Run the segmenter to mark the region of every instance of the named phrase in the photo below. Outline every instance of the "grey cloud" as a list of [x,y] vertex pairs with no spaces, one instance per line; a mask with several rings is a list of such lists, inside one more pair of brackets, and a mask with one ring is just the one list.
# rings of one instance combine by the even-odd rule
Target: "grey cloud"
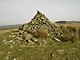
[[34,15],[37,9],[38,10],[39,10],[45,13],[49,18],[50,19],[53,21],[54,19],[54,21],[61,20],[80,20],[80,0],[0,0],[0,24],[11,24],[24,23],[30,21],[30,20]]

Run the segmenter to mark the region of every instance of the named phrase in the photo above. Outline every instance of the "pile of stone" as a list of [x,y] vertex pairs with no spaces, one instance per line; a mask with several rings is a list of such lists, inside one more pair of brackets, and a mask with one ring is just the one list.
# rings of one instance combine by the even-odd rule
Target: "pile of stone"
[[32,20],[28,23],[23,24],[21,27],[20,26],[17,32],[17,38],[20,42],[21,40],[21,43],[32,43],[41,44],[40,40],[41,41],[44,41],[44,39],[47,44],[47,39],[49,41],[50,40],[54,40],[54,39],[58,41],[61,41],[59,39],[62,35],[62,31],[61,30],[57,24],[49,21],[49,20],[44,14],[39,11],[37,11],[37,14],[32,18],[34,19],[30,19]]

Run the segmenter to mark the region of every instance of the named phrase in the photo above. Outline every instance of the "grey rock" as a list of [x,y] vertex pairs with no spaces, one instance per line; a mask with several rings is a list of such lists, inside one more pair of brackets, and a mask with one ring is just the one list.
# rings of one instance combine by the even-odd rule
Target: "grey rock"
[[28,40],[33,38],[34,37],[30,34],[26,34],[26,36],[25,40]]
[[31,44],[35,44],[36,43],[30,40],[27,41]]
[[34,41],[37,42],[38,42],[38,39],[37,38],[33,38]]

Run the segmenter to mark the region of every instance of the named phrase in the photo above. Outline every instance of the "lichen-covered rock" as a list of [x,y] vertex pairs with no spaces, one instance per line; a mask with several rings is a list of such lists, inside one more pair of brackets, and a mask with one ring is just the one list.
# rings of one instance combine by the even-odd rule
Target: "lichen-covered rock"
[[[62,32],[58,25],[55,23],[50,22],[48,18],[42,13],[38,11],[37,10],[37,14],[33,17],[29,23],[26,23],[24,24],[20,27],[19,27],[17,36],[19,37],[18,41],[19,40],[27,41],[28,43],[28,39],[30,41],[31,40],[33,42],[37,43],[39,41],[39,37],[41,37],[41,39],[45,38],[45,41],[48,36],[50,39],[57,38],[57,39],[61,37],[62,36]],[[45,42],[47,43],[46,40]],[[40,30],[41,29],[43,30]]]

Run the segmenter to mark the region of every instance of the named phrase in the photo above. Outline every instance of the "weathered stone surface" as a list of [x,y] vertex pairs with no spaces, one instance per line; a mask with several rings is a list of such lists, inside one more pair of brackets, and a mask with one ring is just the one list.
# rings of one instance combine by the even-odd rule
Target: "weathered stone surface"
[[25,36],[25,40],[28,40],[33,38],[34,37],[30,34],[26,34]]
[[33,41],[38,42],[38,39],[37,38],[33,38]]
[[[31,20],[29,23],[26,23],[21,26],[21,27],[19,27],[19,29],[18,29],[18,34],[17,35],[19,37],[18,40],[26,41],[30,43],[31,42],[37,43],[39,40],[40,39],[40,36],[42,40],[41,41],[43,41],[44,38],[46,40],[47,37],[49,37],[50,39],[57,38],[57,39],[62,36],[62,32],[59,27],[56,23],[53,23],[49,21],[49,19],[43,14],[41,12],[37,11],[37,14]],[[41,33],[38,32],[39,30],[41,31]],[[47,44],[47,42],[45,41],[45,44]],[[42,45],[42,43],[38,43]],[[41,28],[42,30],[40,30]],[[44,30],[46,30],[44,31]],[[48,34],[48,36],[47,35]],[[29,42],[29,41],[31,41]],[[46,38],[45,37],[46,37]]]

